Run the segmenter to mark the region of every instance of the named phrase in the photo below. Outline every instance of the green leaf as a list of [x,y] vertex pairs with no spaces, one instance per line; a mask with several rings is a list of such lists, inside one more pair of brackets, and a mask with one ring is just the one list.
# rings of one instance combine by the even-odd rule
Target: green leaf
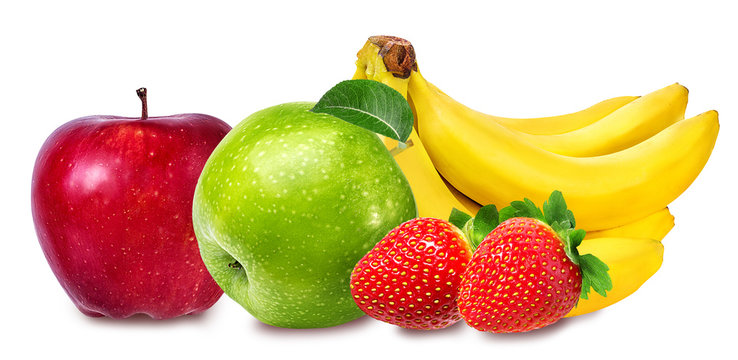
[[546,220],[543,214],[539,208],[529,199],[525,197],[524,201],[514,201],[510,203],[511,210],[505,210],[504,215],[510,217],[506,217],[505,220],[514,217],[521,217],[534,218],[545,222]]
[[398,92],[389,86],[373,80],[358,79],[342,81],[326,92],[311,110],[312,112],[329,114],[356,125],[402,142],[407,140],[411,132],[414,120],[412,111],[406,99]]
[[458,228],[463,230],[466,224],[472,217],[464,212],[453,207],[451,214],[449,216],[449,222],[454,225]]
[[500,223],[501,223],[511,218],[512,218],[516,217],[516,213],[517,211],[514,207],[510,206],[507,206],[499,211],[499,219]]
[[585,231],[580,229],[575,230],[571,229],[566,229],[563,233],[559,232],[560,237],[561,236],[564,243],[564,248],[567,255],[571,261],[577,265],[580,265],[580,256],[579,252],[577,248],[581,243],[585,236]]
[[489,233],[493,231],[499,224],[499,215],[495,205],[485,205],[479,209],[472,223],[472,227],[470,237],[471,243],[474,248],[478,247],[479,245]]
[[548,224],[552,224],[558,222],[565,226],[564,222],[569,225],[567,227],[573,228],[573,214],[567,208],[563,195],[560,191],[557,190],[552,193],[547,201],[545,201],[542,208],[545,215],[545,220]]
[[567,219],[570,223],[571,224],[571,228],[575,228],[576,227],[576,223],[573,212],[572,211],[567,209],[566,211],[566,215]]
[[462,230],[473,250],[475,250],[488,234],[494,230],[499,224],[499,219],[496,206],[492,205],[487,205],[480,208],[474,218],[460,210],[453,208],[448,221]]
[[570,232],[569,235],[571,243],[571,246],[575,248],[579,246],[584,239],[586,234],[586,231],[582,229],[577,229]]
[[553,222],[555,223],[549,224],[554,231],[555,232],[561,236],[562,234],[560,233],[568,234],[567,231],[568,229],[563,228],[561,224],[557,222]]
[[582,292],[580,296],[583,299],[588,299],[590,288],[605,298],[608,291],[612,290],[612,282],[608,273],[609,267],[597,257],[591,254],[580,255],[579,262],[580,270],[582,274]]

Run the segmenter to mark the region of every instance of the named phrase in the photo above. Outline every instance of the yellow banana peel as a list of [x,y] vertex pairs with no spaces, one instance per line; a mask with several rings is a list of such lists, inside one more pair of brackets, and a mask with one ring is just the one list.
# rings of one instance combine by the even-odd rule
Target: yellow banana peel
[[688,187],[704,167],[713,149],[719,128],[717,112],[709,111],[689,119],[679,121],[646,140],[627,149],[606,155],[593,157],[570,157],[552,153],[520,139],[516,134],[498,123],[470,117],[466,107],[432,88],[419,72],[412,71],[408,88],[408,96],[415,106],[419,136],[435,167],[448,182],[477,203],[501,205],[527,197],[536,203],[543,203],[552,191],[559,190],[565,194],[568,206],[576,215],[578,226],[592,231],[611,228],[635,221],[664,208]]
[[578,248],[579,254],[593,254],[609,266],[609,273],[614,288],[604,297],[595,292],[591,292],[588,299],[579,299],[577,306],[565,317],[571,317],[586,314],[614,304],[630,295],[634,292],[660,268],[663,258],[663,246],[660,241],[652,239],[605,237],[602,238],[585,239]]
[[588,126],[609,115],[622,107],[639,98],[638,96],[621,96],[605,100],[579,111],[567,114],[547,117],[533,118],[510,118],[484,114],[490,121],[496,121],[507,128],[531,135],[558,135],[574,131]]
[[673,84],[643,96],[627,104],[604,117],[584,127],[566,133],[554,135],[532,135],[518,132],[517,136],[543,149],[566,156],[585,157],[605,155],[629,148],[649,138],[677,121],[684,119],[687,104],[688,92],[686,88],[679,84]]
[[628,224],[609,229],[597,231],[587,232],[586,239],[610,237],[626,237],[635,238],[639,237],[653,239],[660,241],[665,237],[674,226],[674,217],[667,207],[652,214]]

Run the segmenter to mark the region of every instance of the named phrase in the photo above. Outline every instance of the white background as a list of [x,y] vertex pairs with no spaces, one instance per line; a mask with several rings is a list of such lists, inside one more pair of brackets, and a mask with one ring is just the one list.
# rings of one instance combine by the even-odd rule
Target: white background
[[[2,116],[2,208],[3,245],[1,255],[2,358],[75,355],[81,358],[115,359],[162,356],[169,358],[268,358],[281,354],[335,358],[475,356],[481,358],[544,357],[610,358],[667,355],[733,357],[738,320],[735,263],[738,250],[735,220],[738,93],[736,89],[738,58],[735,54],[738,21],[728,2],[633,1],[599,2],[508,2],[515,5],[479,5],[462,1],[388,2],[258,2],[126,1],[114,6],[94,1],[14,1],[0,5],[0,112]],[[77,117],[96,114],[139,116],[140,106],[134,90],[142,85],[149,88],[149,107],[151,116],[196,112],[211,114],[233,125],[256,110],[283,102],[318,99],[329,87],[353,75],[355,55],[369,35],[393,34],[413,41],[425,77],[470,107],[497,115],[525,117],[567,113],[612,96],[641,95],[677,81],[691,89],[687,117],[715,108],[720,113],[721,131],[713,156],[695,183],[670,206],[677,225],[665,240],[664,266],[638,292],[618,304],[593,314],[565,320],[544,329],[523,335],[495,335],[478,332],[462,324],[437,332],[407,331],[366,318],[335,328],[315,330],[281,330],[260,324],[226,295],[205,314],[163,322],[137,318],[120,321],[87,318],[76,310],[51,273],[35,237],[30,210],[30,179],[35,156],[46,137],[58,126]]]

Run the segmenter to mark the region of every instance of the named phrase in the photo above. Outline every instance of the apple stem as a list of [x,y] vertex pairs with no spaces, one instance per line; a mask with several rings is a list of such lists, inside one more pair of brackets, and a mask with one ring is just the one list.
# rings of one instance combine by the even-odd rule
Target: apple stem
[[147,92],[146,88],[143,87],[138,89],[137,88],[136,92],[142,103],[142,111],[141,120],[145,120],[148,118],[147,97]]
[[390,150],[390,155],[394,157],[410,147],[414,145],[412,141],[413,140],[408,140],[408,141],[404,143],[402,142],[398,142],[398,145]]

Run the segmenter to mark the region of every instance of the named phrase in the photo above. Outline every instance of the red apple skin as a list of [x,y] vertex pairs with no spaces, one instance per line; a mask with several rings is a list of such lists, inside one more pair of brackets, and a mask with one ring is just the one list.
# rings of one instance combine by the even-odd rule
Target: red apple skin
[[125,318],[138,313],[146,314],[155,319],[163,319],[202,312],[212,306],[223,293],[207,271],[201,259],[192,224],[192,201],[195,187],[202,169],[211,152],[230,129],[228,124],[211,116],[199,114],[181,114],[165,117],[150,117],[143,119],[102,116],[85,117],[68,122],[53,132],[43,145],[36,160],[32,181],[32,212],[38,238],[46,258],[59,282],[81,313],[94,317]]

